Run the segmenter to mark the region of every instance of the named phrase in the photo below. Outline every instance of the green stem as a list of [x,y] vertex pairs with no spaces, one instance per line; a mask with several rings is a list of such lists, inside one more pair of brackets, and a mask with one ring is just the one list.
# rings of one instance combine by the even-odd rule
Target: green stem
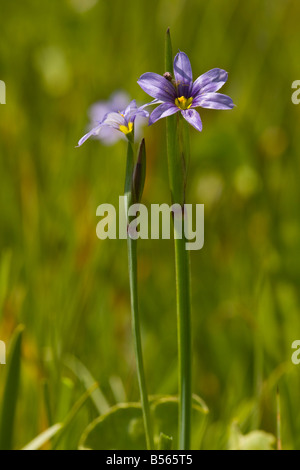
[[281,433],[281,414],[280,397],[279,390],[277,386],[276,399],[277,417],[277,450],[282,450]]
[[[179,374],[179,415],[178,419],[179,437],[179,450],[186,450],[190,449],[191,421],[192,395],[191,339],[191,318],[190,295],[190,280],[189,251],[185,248],[186,239],[184,235],[184,217],[182,217],[182,238],[174,238],[175,250],[176,290],[177,314],[178,338]],[[178,116],[174,115],[167,118],[167,148],[169,179],[172,203],[179,203],[183,209],[185,198],[186,172],[186,163],[189,158],[189,137],[188,130]],[[169,29],[166,38],[166,70],[172,72],[172,49]]]
[[185,247],[185,238],[175,240],[175,257],[176,275],[177,297],[177,313],[178,335],[179,367],[179,450],[189,450],[190,444],[191,414],[192,399],[191,378],[192,374],[191,367],[191,325],[190,302],[190,286],[189,263],[189,253]]
[[[154,445],[148,397],[144,370],[142,349],[140,328],[140,324],[138,302],[137,277],[137,241],[128,236],[127,239],[130,289],[132,324],[132,328],[134,340],[134,345],[137,369],[138,380],[140,393],[146,440],[148,450],[154,449]],[[134,157],[133,142],[129,140],[128,145],[125,186],[126,208],[127,219],[129,223],[128,214],[128,208],[130,207],[132,199],[132,177]]]
[[[177,311],[178,339],[179,371],[179,450],[188,450],[190,446],[191,418],[192,394],[191,341],[191,318],[190,295],[190,269],[189,252],[186,248],[186,239],[184,235],[184,225],[186,222],[186,213],[182,218],[182,226],[181,228],[182,238],[174,238],[175,250],[176,291]],[[171,191],[175,202],[181,204],[183,213],[184,213],[183,202],[185,198],[185,167],[181,167],[180,174],[183,176],[178,185],[178,164],[176,164],[176,153],[172,155],[168,152]],[[181,143],[182,149],[177,142],[181,158],[186,159],[188,150],[183,134],[179,133],[177,136],[182,138]],[[179,125],[176,132],[179,132]],[[178,186],[174,187],[175,182]]]

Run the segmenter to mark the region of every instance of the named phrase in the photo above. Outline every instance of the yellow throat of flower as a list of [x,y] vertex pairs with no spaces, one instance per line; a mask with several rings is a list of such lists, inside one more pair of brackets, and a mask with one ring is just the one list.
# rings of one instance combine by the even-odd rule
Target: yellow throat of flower
[[192,104],[193,100],[193,97],[187,98],[183,96],[180,97],[175,99],[175,105],[182,110],[185,110],[190,108]]
[[133,122],[129,122],[128,125],[128,127],[124,125],[120,125],[118,129],[126,135],[132,132],[133,128]]

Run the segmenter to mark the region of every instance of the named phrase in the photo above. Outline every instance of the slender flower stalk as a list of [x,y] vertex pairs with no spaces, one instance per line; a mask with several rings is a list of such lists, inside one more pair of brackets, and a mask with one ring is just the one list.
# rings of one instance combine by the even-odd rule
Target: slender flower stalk
[[[107,113],[98,125],[81,138],[77,145],[80,146],[89,138],[95,136],[99,136],[103,130],[113,129],[126,136],[128,143],[124,194],[126,207],[127,227],[130,222],[128,211],[132,203],[140,202],[143,190],[145,175],[145,143],[143,138],[141,143],[137,162],[134,166],[134,129],[135,119],[137,116],[146,118],[149,116],[148,112],[141,107],[137,107],[134,99],[125,109],[124,111]],[[144,370],[140,326],[138,300],[137,277],[137,240],[130,237],[129,232],[127,236],[128,260],[131,307],[131,316],[137,372],[141,402],[145,433],[147,448],[149,450],[154,449],[154,443],[151,422],[150,409],[148,397]]]
[[[129,277],[130,287],[132,326],[138,378],[141,401],[144,424],[147,447],[148,450],[154,449],[154,445],[149,404],[144,370],[142,349],[140,327],[138,300],[137,279],[137,240],[131,238],[129,233],[127,237],[128,255]],[[133,202],[139,202],[134,195],[138,192],[141,195],[143,188],[138,188],[138,191],[134,191],[134,180],[133,182],[134,169],[133,130],[128,137],[127,162],[126,167],[125,189],[124,193],[126,203],[127,227],[130,221],[128,214],[128,210]],[[140,154],[145,151],[144,141],[143,139],[140,148]]]
[[[167,151],[170,187],[172,203],[178,203],[182,206],[181,233],[184,233],[184,219],[188,216],[184,212],[186,180],[186,169],[190,148],[188,123],[198,131],[202,131],[202,122],[199,114],[194,108],[198,107],[223,110],[228,110],[234,107],[232,99],[228,96],[217,92],[227,80],[228,76],[227,71],[217,68],[213,69],[203,74],[193,81],[192,68],[188,56],[183,52],[179,52],[172,63],[172,48],[169,28],[166,37],[165,73],[161,75],[149,72],[145,73],[139,78],[138,83],[145,92],[156,100],[148,104],[159,104],[149,116],[149,126],[160,119],[166,118],[167,126]],[[177,309],[179,372],[179,449],[188,450],[190,446],[191,430],[192,388],[192,357],[190,289],[190,277],[189,252],[185,248],[186,240],[185,236],[174,237],[175,253]],[[174,224],[176,230],[179,224]]]
[[[178,344],[179,376],[179,404],[178,427],[178,444],[180,450],[188,450],[190,446],[191,420],[192,392],[191,384],[192,380],[191,359],[191,318],[190,295],[190,282],[189,251],[185,249],[185,236],[178,238],[174,237],[175,251],[176,288],[177,318]],[[179,115],[175,116],[171,115],[167,119],[167,153],[168,159],[169,181],[171,193],[172,203],[179,203],[183,207],[185,199],[185,162],[188,157],[186,153],[188,147],[185,138],[187,134],[183,132],[185,122],[179,122]],[[172,64],[172,48],[170,34],[168,29],[166,39],[166,70],[171,70]]]

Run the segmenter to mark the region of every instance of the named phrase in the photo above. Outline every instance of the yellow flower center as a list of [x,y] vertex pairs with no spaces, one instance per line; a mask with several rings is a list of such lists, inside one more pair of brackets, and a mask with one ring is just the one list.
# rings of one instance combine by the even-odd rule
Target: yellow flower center
[[193,97],[187,98],[183,96],[180,97],[175,99],[175,105],[182,110],[185,110],[190,108],[192,104],[193,100]]
[[118,129],[126,135],[132,132],[133,128],[133,122],[129,122],[128,125],[128,127],[124,125],[120,125]]

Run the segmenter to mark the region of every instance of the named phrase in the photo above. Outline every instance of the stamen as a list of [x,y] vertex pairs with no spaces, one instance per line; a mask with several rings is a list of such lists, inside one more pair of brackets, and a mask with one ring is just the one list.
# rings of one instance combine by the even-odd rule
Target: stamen
[[187,98],[183,96],[182,96],[175,99],[175,104],[179,109],[184,110],[189,109],[191,106],[193,101],[193,97]]
[[126,135],[132,132],[133,128],[133,122],[129,122],[128,125],[128,127],[124,125],[120,125],[118,129]]

